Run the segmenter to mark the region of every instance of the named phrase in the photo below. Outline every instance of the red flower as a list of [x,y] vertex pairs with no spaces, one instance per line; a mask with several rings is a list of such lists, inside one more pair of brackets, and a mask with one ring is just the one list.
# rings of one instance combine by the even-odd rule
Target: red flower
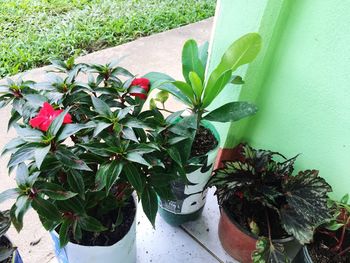
[[137,97],[138,97],[143,100],[146,100],[147,96],[148,91],[149,93],[150,85],[150,81],[148,79],[144,78],[135,78],[132,82],[130,87],[137,86],[145,90],[146,94],[142,93],[130,93],[130,95]]
[[[63,112],[63,110],[54,110],[54,109],[49,103],[45,102],[39,112],[37,116],[31,119],[29,123],[33,128],[37,128],[43,131],[47,131],[50,125],[55,118]],[[72,123],[71,114],[67,113],[64,118],[63,122],[64,124],[71,123]]]

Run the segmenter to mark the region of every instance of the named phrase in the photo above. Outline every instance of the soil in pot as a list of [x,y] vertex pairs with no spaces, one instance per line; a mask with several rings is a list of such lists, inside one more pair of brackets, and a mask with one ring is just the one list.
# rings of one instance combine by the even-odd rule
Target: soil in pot
[[[0,247],[2,247],[11,248],[12,246],[12,245],[8,238],[7,238],[3,236],[3,237],[0,238]],[[12,256],[10,256],[7,260],[3,261],[0,262],[1,263],[11,263],[12,261]]]
[[[336,244],[336,241],[332,238],[327,235],[323,234],[317,231],[314,236],[314,242],[307,246],[309,254],[311,258],[314,263],[350,263],[350,251],[344,255],[338,257],[338,253],[333,251],[329,248],[333,248]],[[350,246],[350,232],[346,232],[345,241],[343,247],[345,248]],[[341,235],[336,235],[339,236]]]
[[[113,232],[109,230],[99,233],[96,237],[96,233],[86,231],[82,231],[82,238],[79,242],[74,239],[72,232],[69,233],[69,238],[70,242],[81,245],[86,246],[110,246],[116,243],[122,239],[129,231],[133,223],[134,219],[136,215],[136,209],[135,202],[131,196],[126,204],[121,210],[123,217],[122,223],[118,226],[117,226]],[[113,224],[117,221],[118,211],[113,210],[106,214],[102,217],[98,218],[103,225],[109,229],[113,229]],[[59,228],[55,230],[58,234]]]
[[281,239],[289,237],[285,230],[281,226],[279,217],[276,211],[272,209],[264,207],[260,203],[256,202],[249,202],[237,196],[232,198],[224,203],[225,208],[231,218],[235,220],[241,227],[251,233],[253,225],[251,222],[255,222],[259,230],[259,236],[268,236],[268,226],[266,218],[266,209],[267,209],[269,217],[271,228],[271,235],[272,239]]
[[194,139],[191,151],[191,157],[195,157],[207,154],[211,150],[215,149],[218,144],[217,140],[213,134],[209,129],[202,126],[198,129]]

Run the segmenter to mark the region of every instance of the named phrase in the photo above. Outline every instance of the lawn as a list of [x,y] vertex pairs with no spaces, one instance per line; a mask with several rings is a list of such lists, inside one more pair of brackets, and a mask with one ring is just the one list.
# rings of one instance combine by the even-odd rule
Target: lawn
[[18,73],[29,69],[47,64],[51,58],[66,58],[72,55],[81,55],[112,46],[118,45],[140,37],[163,31],[210,17],[214,14],[216,0],[0,0],[0,78]]

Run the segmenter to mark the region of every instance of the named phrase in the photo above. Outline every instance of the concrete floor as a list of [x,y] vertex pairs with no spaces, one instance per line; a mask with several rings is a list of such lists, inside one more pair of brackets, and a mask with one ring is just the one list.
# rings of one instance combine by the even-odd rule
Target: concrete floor
[[[212,26],[212,18],[200,22],[162,33],[139,39],[129,43],[97,52],[78,58],[77,62],[96,63],[104,64],[121,57],[126,56],[120,64],[132,72],[140,75],[152,71],[159,71],[164,72],[178,79],[182,79],[181,68],[181,52],[183,44],[189,38],[195,39],[200,43],[209,40]],[[186,258],[185,262],[234,262],[223,251],[215,234],[217,222],[212,221],[213,216],[218,218],[218,211],[215,199],[211,196],[212,203],[205,211],[204,216],[200,223],[190,224],[181,229],[175,229],[166,225],[161,219],[157,218],[158,232],[154,232],[147,222],[141,219],[146,226],[136,231],[141,235],[167,240],[167,236],[175,237],[169,246],[175,242],[179,244],[186,244],[187,249],[180,249],[180,258],[173,258],[171,262],[180,262]],[[31,210],[25,217],[23,231],[18,235],[15,230],[11,229],[9,234],[11,238],[18,247],[25,262],[36,263],[55,262],[51,241],[47,232],[43,229],[35,212]],[[151,251],[153,241],[143,237],[138,243],[138,262],[164,262],[160,256],[162,249],[168,250],[166,246],[146,255],[144,251]],[[16,135],[12,129],[8,134],[6,128],[9,116],[9,107],[0,112],[0,148]],[[0,192],[14,185],[13,178],[8,176],[6,165],[9,156],[0,159]],[[26,72],[24,78],[39,81],[45,80],[45,72],[49,67],[43,67]],[[171,101],[171,108],[175,109],[181,107],[176,101]],[[0,206],[1,209],[9,207],[10,201]],[[209,233],[207,229],[204,234],[199,230],[204,228],[214,230]],[[169,262],[169,254],[165,253],[163,258]],[[198,255],[197,260],[193,255]]]

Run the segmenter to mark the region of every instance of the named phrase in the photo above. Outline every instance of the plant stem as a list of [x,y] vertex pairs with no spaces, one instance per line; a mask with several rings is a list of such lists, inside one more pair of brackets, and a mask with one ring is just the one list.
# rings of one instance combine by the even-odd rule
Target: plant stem
[[337,251],[341,250],[341,248],[343,244],[344,240],[347,227],[347,225],[350,221],[350,216],[346,221],[346,222],[343,227],[342,229],[342,233],[338,244],[335,248],[336,252]]
[[350,246],[346,248],[337,255],[340,257],[344,255],[348,252],[350,252]]
[[156,108],[159,110],[164,111],[170,113],[175,113],[171,111],[164,108]]
[[269,218],[268,213],[266,207],[265,209],[265,215],[267,220],[268,230],[268,236],[270,243],[271,244],[272,244],[271,229]]

